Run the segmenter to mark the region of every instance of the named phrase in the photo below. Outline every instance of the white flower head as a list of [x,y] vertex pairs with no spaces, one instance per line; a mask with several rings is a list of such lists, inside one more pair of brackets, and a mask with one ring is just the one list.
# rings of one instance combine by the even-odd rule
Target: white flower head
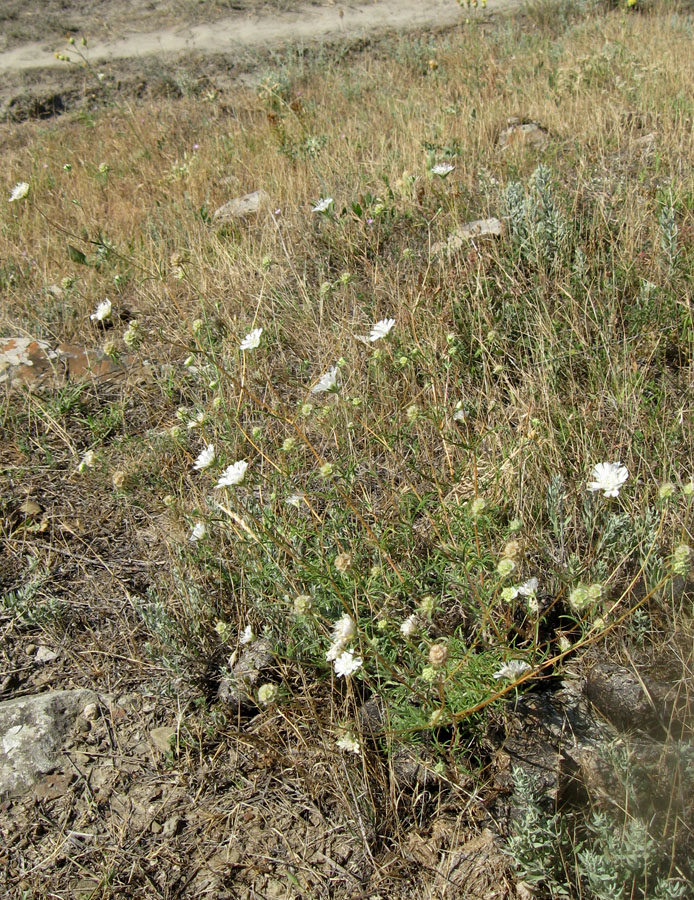
[[316,213],[320,213],[327,212],[333,204],[333,200],[332,196],[327,198],[321,198],[317,204],[312,208],[312,212]]
[[234,463],[226,468],[217,482],[216,490],[224,487],[237,485],[243,482],[248,464],[247,462],[242,460]]
[[29,183],[25,182],[20,182],[15,185],[10,194],[8,202],[14,202],[25,198],[29,191]]
[[395,323],[394,319],[390,318],[381,320],[372,326],[369,336],[369,341],[372,342],[379,340],[388,335]]
[[357,754],[361,752],[359,740],[349,731],[345,731],[338,739],[336,743],[338,748],[347,752],[351,752]]
[[334,669],[336,677],[349,677],[362,666],[362,658],[354,656],[353,652],[349,650],[345,650],[338,656],[334,659]]
[[493,674],[494,679],[505,679],[515,681],[531,668],[529,664],[520,660],[510,660],[502,665],[498,671]]
[[596,465],[592,472],[593,481],[588,483],[587,488],[591,492],[599,491],[603,491],[605,497],[617,497],[621,488],[626,481],[629,474],[627,468],[619,462],[604,462]]
[[93,450],[87,450],[83,455],[77,470],[81,473],[81,472],[85,472],[86,468],[91,468],[95,466],[96,462],[96,458],[95,454]]
[[533,577],[515,588],[517,595],[528,597],[533,596],[536,594],[539,584],[537,577]]
[[416,614],[412,614],[400,624],[400,631],[403,636],[407,638],[412,637],[417,633],[418,627],[418,620]]
[[289,505],[299,509],[302,507],[304,498],[302,494],[293,494],[286,498],[285,502]]
[[95,312],[90,315],[90,319],[94,321],[104,321],[110,318],[112,311],[112,302],[107,298],[97,305]]
[[258,690],[258,702],[265,706],[270,705],[276,701],[279,695],[279,689],[277,685],[270,683],[265,683],[260,686]]
[[197,542],[205,538],[207,530],[204,522],[198,521],[192,530],[189,540],[191,542]]
[[213,462],[215,458],[215,454],[214,445],[210,444],[200,452],[193,465],[194,470],[203,470],[209,467]]
[[337,382],[338,370],[339,372],[338,366],[334,366],[320,378],[320,380],[313,387],[311,393],[335,392],[338,390]]
[[356,633],[356,625],[352,617],[346,613],[334,624],[332,637],[334,644],[339,644],[343,646],[353,638]]
[[240,349],[243,351],[254,349],[258,347],[260,343],[260,339],[263,332],[263,328],[255,328],[245,336],[240,345]]
[[454,171],[455,167],[452,163],[440,163],[433,166],[430,170],[432,174],[437,175],[443,178],[450,174],[450,173]]
[[241,634],[239,640],[240,644],[243,645],[247,644],[253,641],[255,636],[251,625],[249,623],[245,628]]

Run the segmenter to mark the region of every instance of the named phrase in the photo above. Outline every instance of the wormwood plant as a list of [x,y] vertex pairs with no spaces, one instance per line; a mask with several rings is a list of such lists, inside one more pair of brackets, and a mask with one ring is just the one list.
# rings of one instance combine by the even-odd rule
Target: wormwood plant
[[548,812],[541,804],[534,779],[520,767],[513,771],[514,789],[520,815],[514,823],[508,843],[508,849],[521,879],[532,886],[537,895],[555,898],[583,897],[587,900],[679,900],[687,896],[688,887],[683,879],[668,875],[671,865],[667,845],[659,842],[651,835],[648,822],[634,815],[618,816],[615,811],[596,811],[586,823],[582,816],[569,810]]

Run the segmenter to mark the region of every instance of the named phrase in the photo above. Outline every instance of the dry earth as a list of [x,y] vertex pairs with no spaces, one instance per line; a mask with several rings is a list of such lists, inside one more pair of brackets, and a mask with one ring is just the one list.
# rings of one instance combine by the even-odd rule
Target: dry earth
[[[54,0],[44,4],[14,0],[0,8],[0,121],[20,121],[30,118],[49,118],[79,104],[97,103],[115,94],[138,97],[177,93],[191,85],[204,83],[223,90],[257,67],[272,51],[288,45],[354,47],[388,32],[445,29],[460,23],[465,16],[456,0],[352,0],[348,4],[333,0],[307,3],[285,0],[265,4],[260,0],[213,0],[196,4],[189,0],[142,4],[127,0],[91,0],[83,4]],[[515,0],[490,0],[486,15],[519,5]],[[103,84],[96,83],[96,71],[102,73]]]

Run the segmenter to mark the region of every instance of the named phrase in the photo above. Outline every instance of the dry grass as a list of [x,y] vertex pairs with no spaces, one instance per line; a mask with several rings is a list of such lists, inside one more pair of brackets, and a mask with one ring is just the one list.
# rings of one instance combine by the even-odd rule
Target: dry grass
[[[60,571],[62,551],[72,578],[110,571],[113,596],[102,593],[103,610],[64,596],[78,673],[100,633],[123,642],[118,665],[106,655],[99,675],[172,686],[183,698],[213,692],[246,623],[273,643],[281,701],[233,733],[307,769],[296,784],[326,786],[317,816],[343,807],[356,817],[360,867],[384,872],[393,846],[404,848],[413,827],[426,830],[449,803],[482,808],[489,719],[503,715],[493,671],[507,658],[522,658],[544,675],[560,672],[567,639],[577,659],[588,643],[636,664],[663,653],[687,694],[691,667],[689,594],[671,583],[673,548],[692,541],[692,250],[692,20],[667,14],[547,17],[534,32],[515,21],[383,43],[346,61],[288,55],[252,89],[149,105],[124,104],[50,123],[6,128],[5,192],[21,179],[31,183],[28,198],[2,207],[0,329],[127,352],[121,338],[134,318],[144,339],[137,354],[153,362],[154,380],[110,395],[97,387],[56,399],[8,398],[1,409],[5,491],[57,498],[47,534],[7,526],[4,590],[15,590],[29,579],[22,560],[31,554],[46,572]],[[388,739],[363,740],[362,756],[330,759],[339,728],[359,729],[361,703],[376,694],[388,705]],[[355,617],[362,671],[344,686],[324,660],[333,622],[345,612]],[[506,234],[498,243],[473,242],[448,258],[431,251],[464,221],[511,215]],[[404,790],[391,768],[405,741],[430,754],[439,786]],[[261,188],[271,197],[267,209],[238,226],[213,227],[212,212],[230,197]],[[620,459],[630,478],[616,501],[586,500],[585,485],[596,462]],[[216,472],[238,459],[250,462],[244,486],[216,492],[211,472],[195,472],[191,464],[208,442],[217,448]],[[516,559],[513,583],[539,577],[538,609],[504,599],[496,565],[504,557]],[[543,124],[548,145],[500,148],[497,137],[511,114]],[[208,736],[198,743],[199,760],[217,759],[232,738],[205,707]],[[293,887],[329,896],[334,873],[294,847],[316,878]],[[450,656],[444,680],[421,675],[430,646],[445,642]],[[585,610],[571,610],[568,598],[577,583],[601,583],[603,595]],[[311,386],[339,360],[340,394],[311,394]],[[391,335],[370,346],[355,338],[386,316],[396,319]],[[106,329],[88,318],[103,297],[112,299],[114,314]],[[264,328],[259,348],[242,352],[238,342],[254,327]],[[406,642],[398,626],[419,609],[419,634]],[[60,532],[69,502],[79,511],[82,527]],[[300,593],[313,596],[313,615],[297,615],[292,604]],[[78,476],[76,467],[87,448],[96,450],[97,467]],[[208,538],[192,546],[186,539],[196,521],[206,522]],[[431,164],[450,159],[456,168],[446,179],[430,175]],[[310,211],[321,197],[335,198],[327,215]],[[402,897],[397,879],[373,888]],[[676,485],[672,500],[658,496],[663,481]],[[349,571],[336,570],[335,558],[350,553]],[[487,503],[481,516],[471,512],[476,497]],[[551,173],[551,198],[539,182]],[[301,493],[299,509],[285,501]]]

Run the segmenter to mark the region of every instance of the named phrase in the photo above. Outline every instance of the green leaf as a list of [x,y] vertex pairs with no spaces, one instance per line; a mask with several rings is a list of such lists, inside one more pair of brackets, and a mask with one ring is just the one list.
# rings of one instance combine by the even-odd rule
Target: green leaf
[[70,245],[67,245],[68,253],[70,259],[74,262],[83,265],[87,265],[87,259],[84,253],[78,249]]

